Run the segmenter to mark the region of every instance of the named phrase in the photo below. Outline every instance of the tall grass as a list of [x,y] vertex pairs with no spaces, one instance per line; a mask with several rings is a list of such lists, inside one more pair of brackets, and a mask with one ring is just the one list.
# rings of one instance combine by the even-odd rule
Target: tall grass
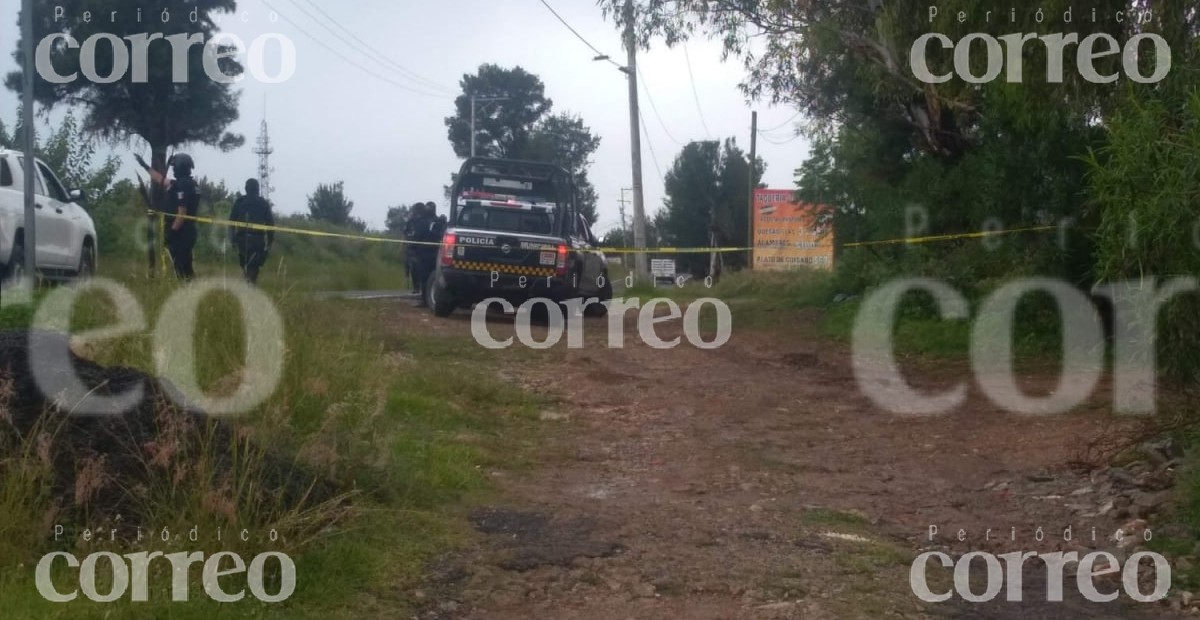
[[[643,298],[668,297],[684,304],[705,297],[717,298],[729,305],[735,329],[811,329],[814,334],[849,343],[864,298],[887,279],[861,289],[845,286],[848,278],[856,282],[860,274],[843,272],[860,268],[856,262],[831,271],[808,269],[780,272],[742,271],[728,274],[709,287],[701,280],[693,280],[683,287],[657,287],[641,286],[626,290],[623,295]],[[897,310],[894,343],[898,353],[966,360],[969,352],[973,320],[951,320],[941,318],[931,296],[921,291],[905,295]],[[1021,361],[1054,360],[1061,352],[1060,314],[1049,295],[1030,295],[1018,304],[1016,321],[1021,327],[1014,335],[1014,352]],[[994,279],[958,289],[976,310],[980,301],[1004,280]],[[707,331],[715,326],[715,312],[707,306],[701,313],[701,327]],[[818,312],[801,316],[800,310],[813,310]],[[891,270],[880,270],[880,277]]]
[[[1200,194],[1200,93],[1191,88],[1185,97],[1170,98],[1171,92],[1132,91],[1108,124],[1109,144],[1088,156],[1090,188],[1101,215],[1097,232],[1097,277],[1108,282],[1129,281],[1142,285],[1130,291],[1130,297],[1153,292],[1166,281],[1179,276],[1195,277],[1200,268],[1200,241],[1196,234],[1200,213],[1197,198]],[[1150,342],[1128,342],[1144,356],[1154,352],[1166,376],[1192,384],[1200,373],[1200,353],[1194,343],[1200,334],[1200,296],[1193,292],[1177,297],[1158,307],[1139,312],[1135,319],[1140,325],[1156,324],[1158,336]]]
[[[487,490],[486,466],[502,463],[513,467],[537,437],[530,425],[541,403],[527,394],[492,377],[492,354],[473,346],[468,333],[441,335],[385,327],[396,312],[387,304],[316,299],[312,289],[388,286],[403,275],[403,266],[281,252],[271,260],[288,267],[263,274],[261,283],[284,321],[286,337],[282,380],[268,402],[228,421],[235,432],[223,433],[213,426],[202,427],[194,443],[172,437],[167,423],[160,430],[167,455],[157,462],[149,452],[143,465],[151,475],[137,509],[146,527],[186,535],[194,528],[201,533],[198,541],[158,540],[152,544],[165,551],[236,551],[248,560],[262,550],[283,550],[296,559],[297,592],[285,603],[267,605],[245,598],[234,613],[251,617],[403,616],[408,601],[395,595],[396,587],[418,577],[426,560],[462,539],[462,525],[451,517],[459,500]],[[97,550],[130,551],[138,541],[117,541],[100,548],[79,538],[88,520],[64,523],[69,534],[59,541],[53,539],[45,461],[38,456],[54,433],[49,429],[2,448],[0,463],[0,598],[5,601],[4,617],[207,618],[225,609],[203,595],[196,566],[190,603],[171,602],[170,581],[162,566],[152,573],[150,603],[128,602],[50,604],[33,587],[33,564],[49,549],[71,549],[80,557]],[[204,301],[196,330],[196,373],[205,392],[220,394],[233,389],[246,374],[245,316],[230,296],[216,292]],[[102,262],[101,276],[117,278],[134,293],[150,321],[146,330],[82,347],[79,352],[103,365],[135,367],[153,374],[158,371],[152,334],[166,300],[181,288],[172,278],[146,279],[141,261],[121,258]],[[276,463],[310,472],[331,485],[325,500],[285,501],[271,492]],[[119,311],[101,292],[82,293],[67,327],[74,332],[112,325]],[[28,327],[37,304],[0,311],[0,326]],[[201,276],[236,278],[236,265],[201,263]],[[62,565],[53,575],[65,591],[79,576]],[[248,530],[249,541],[228,534]],[[38,293],[38,302],[57,289]]]

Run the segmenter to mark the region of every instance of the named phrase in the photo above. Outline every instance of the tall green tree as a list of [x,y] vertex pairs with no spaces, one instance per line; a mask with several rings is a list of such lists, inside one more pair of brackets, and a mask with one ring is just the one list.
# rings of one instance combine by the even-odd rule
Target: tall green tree
[[586,171],[576,176],[576,181],[579,194],[578,203],[579,211],[585,218],[589,225],[595,225],[598,218],[598,205],[599,199],[595,188],[588,177]]
[[319,184],[315,191],[308,196],[309,217],[313,220],[327,223],[340,227],[349,228],[361,231],[366,229],[365,223],[351,215],[354,203],[345,197],[343,180],[328,184]]
[[[717,206],[721,163],[720,143],[715,141],[691,142],[685,146],[665,176],[662,234],[669,245],[687,247],[704,247],[709,245],[710,228]],[[706,264],[706,258],[702,255],[683,255],[677,260],[686,265],[688,271],[695,272]]]
[[475,75],[464,75],[460,83],[463,92],[455,99],[455,114],[445,119],[449,139],[457,156],[468,157],[471,153],[471,118],[472,98],[503,99],[477,102],[475,132],[476,155],[483,157],[516,157],[529,147],[530,136],[534,127],[552,107],[552,101],[545,96],[545,86],[539,78],[520,67],[506,68],[491,64],[483,64]]
[[579,116],[568,113],[561,113],[549,116],[534,126],[528,147],[521,152],[527,157],[535,157],[541,160],[555,162],[574,173],[585,171],[600,143],[600,138],[594,135]]
[[[204,69],[204,46],[193,44],[181,58],[182,74],[175,77],[173,44],[165,39],[150,40],[146,47],[146,63],[132,62],[120,78],[106,83],[89,79],[82,71],[93,66],[98,76],[111,76],[117,67],[111,45],[102,43],[93,47],[93,65],[83,62],[80,46],[56,45],[51,48],[50,61],[59,75],[77,77],[63,83],[53,83],[35,74],[34,100],[45,107],[78,106],[83,110],[82,127],[86,132],[121,141],[137,136],[149,143],[152,168],[165,173],[168,149],[197,142],[230,150],[243,144],[244,137],[226,132],[226,128],[238,118],[237,95],[231,84],[211,80]],[[206,42],[218,31],[213,16],[236,11],[236,0],[35,0],[33,30],[37,42],[52,34],[65,34],[80,43],[95,35],[111,35],[119,38],[144,34],[170,36],[200,34]],[[219,56],[217,65],[226,76],[240,75],[244,68],[231,56]],[[21,91],[21,71],[9,73],[5,85],[16,93]],[[26,65],[20,40],[13,55],[20,67]],[[221,51],[230,52],[229,46],[221,46]]]
[[[710,246],[710,235],[716,233],[719,244],[748,244],[749,182],[750,166],[745,155],[731,138],[724,142],[712,141],[692,142],[685,146],[666,175],[664,208],[660,212],[659,230],[668,246],[705,247]],[[708,256],[701,254],[691,254],[677,258],[693,273],[707,272]],[[745,258],[731,255],[725,261],[731,267],[744,266]],[[765,168],[760,159],[754,171],[756,186]]]
[[[958,75],[934,84],[919,81],[910,63],[910,48],[923,35],[940,32],[955,42],[976,31],[989,34],[1074,32],[1081,39],[1093,34],[1111,35],[1120,46],[1136,34],[1161,27],[1155,22],[1194,23],[1197,2],[1167,3],[1102,0],[1082,9],[1068,0],[1053,0],[1003,11],[964,0],[940,3],[932,20],[928,5],[906,2],[867,3],[863,0],[831,0],[827,2],[754,2],[747,0],[637,0],[632,14],[624,12],[623,0],[601,0],[602,7],[619,25],[634,20],[640,45],[658,37],[672,43],[700,33],[720,38],[728,53],[743,60],[747,72],[742,87],[749,96],[793,105],[806,115],[813,157],[802,165],[798,188],[802,199],[831,205],[839,239],[891,238],[909,235],[906,214],[916,206],[934,233],[966,232],[997,225],[1007,229],[1036,225],[1059,218],[1086,219],[1088,199],[1079,156],[1105,141],[1103,120],[1119,99],[1120,86],[1087,82],[1076,69],[1069,47],[1060,81],[1047,73],[1047,46],[1040,40],[1028,41],[1021,56],[1022,82],[1007,82],[1007,71],[988,83],[972,84]],[[977,263],[949,259],[971,284],[1023,270],[1049,271],[1084,284],[1091,278],[1087,244],[1075,244],[1070,252],[1054,251],[1052,240],[1023,238],[1005,242],[1026,244],[1017,260],[992,259]],[[947,257],[965,245],[945,244],[917,249],[900,246],[879,250],[893,258],[883,263],[908,270],[920,267],[899,260],[900,256]],[[933,44],[928,55],[930,72],[939,75],[954,72],[954,54]],[[1120,53],[1096,60],[1099,74],[1123,73]],[[988,59],[978,45],[968,62],[972,75],[983,75]],[[1114,19],[1119,11],[1131,16],[1147,7],[1155,9],[1156,22]],[[1145,44],[1142,63],[1149,66],[1156,60]],[[1066,11],[1074,9],[1069,27],[1064,24]]]
[[517,154],[518,158],[556,163],[574,174],[579,193],[579,207],[589,224],[594,224],[597,218],[597,194],[587,174],[592,158],[600,143],[600,138],[594,135],[580,117],[566,112],[549,116],[537,124],[531,133],[529,145],[525,150]]
[[578,115],[567,113],[550,114],[554,102],[545,96],[545,87],[539,78],[519,67],[509,69],[485,63],[475,75],[465,75],[461,81],[463,92],[455,101],[456,114],[445,119],[449,139],[457,156],[466,158],[471,152],[471,96],[481,98],[476,105],[476,155],[483,157],[497,157],[549,162],[562,166],[574,175],[579,191],[579,210],[593,225],[597,217],[597,193],[586,173],[600,140]]

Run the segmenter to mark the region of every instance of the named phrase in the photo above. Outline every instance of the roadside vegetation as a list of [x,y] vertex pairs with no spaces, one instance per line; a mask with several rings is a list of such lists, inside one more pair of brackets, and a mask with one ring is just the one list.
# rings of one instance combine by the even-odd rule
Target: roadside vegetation
[[[764,329],[799,323],[848,342],[865,296],[897,278],[935,278],[961,293],[973,309],[997,288],[1020,277],[1056,277],[1085,292],[1105,283],[1128,281],[1150,288],[1176,276],[1200,274],[1200,37],[1197,2],[1154,3],[1157,12],[1129,20],[1109,18],[1150,4],[1099,0],[1094,8],[1106,19],[1044,20],[1073,10],[1073,0],[1050,0],[1001,20],[985,20],[973,2],[946,2],[934,15],[909,3],[872,3],[879,10],[864,10],[862,0],[795,3],[738,3],[727,0],[642,0],[629,12],[625,0],[600,0],[612,21],[635,18],[639,44],[662,40],[675,44],[702,33],[723,42],[729,56],[746,63],[746,94],[795,107],[801,123],[762,132],[774,143],[805,135],[812,147],[796,173],[796,198],[821,207],[821,221],[837,231],[833,272],[729,273],[709,290],[698,278],[682,288],[631,287],[624,296],[724,299],[734,309],[735,325]],[[387,306],[315,300],[312,291],[408,288],[400,244],[282,235],[263,271],[262,283],[288,325],[286,373],[275,399],[233,423],[239,434],[201,433],[188,472],[170,472],[144,493],[143,519],[168,527],[223,523],[282,532],[286,550],[298,554],[304,585],[284,608],[289,617],[388,614],[404,603],[395,586],[417,575],[422,561],[459,535],[442,515],[463,496],[485,490],[486,463],[520,454],[537,401],[490,378],[495,360],[462,336],[389,336]],[[94,162],[95,137],[146,142],[154,166],[162,172],[168,151],[195,141],[232,150],[245,138],[226,132],[239,106],[231,85],[198,80],[188,114],[139,103],[170,98],[176,86],[161,74],[134,95],[126,83],[36,84],[36,101],[50,111],[78,104],[78,111],[39,144],[39,153],[71,183],[87,189],[100,240],[100,274],[129,286],[152,317],[176,286],[170,278],[145,278],[145,205],[133,181],[115,181],[116,161]],[[1047,48],[1032,44],[1022,62],[1025,80],[917,82],[905,61],[914,41],[935,30],[959,41],[969,34],[1054,33],[1067,23],[1080,40],[1097,34],[1125,47],[1147,33],[1165,40],[1172,56],[1172,71],[1154,83],[1091,81],[1069,67],[1058,80],[1045,75]],[[582,119],[553,109],[540,79],[522,69],[485,64],[465,79],[446,127],[458,155],[471,151],[470,104],[477,94],[508,94],[481,123],[482,153],[558,160],[583,178],[599,142]],[[651,246],[749,245],[747,189],[764,171],[732,138],[683,144],[664,175],[665,201],[646,229]],[[43,456],[59,429],[52,417],[4,447],[0,464],[0,559],[26,567],[52,544],[42,536],[57,513],[45,485],[54,463]],[[1189,396],[1200,377],[1200,296],[1192,292],[1163,303],[1152,345],[1167,393]],[[930,295],[917,293],[902,301],[895,330],[899,353],[966,361],[973,320],[943,321]],[[245,351],[243,324],[231,299],[214,298],[201,318],[198,372],[204,388],[220,391],[236,383]],[[1061,345],[1060,312],[1047,295],[1031,295],[1018,306],[1016,351],[1027,360],[1054,361]],[[331,492],[296,505],[255,501],[269,462],[295,462],[332,484]],[[320,184],[308,204],[310,216],[281,217],[278,224],[349,233],[365,231],[339,181]],[[2,570],[0,588],[6,615],[106,615],[117,608],[52,606],[27,584],[31,570]],[[155,372],[155,358],[145,334],[95,344],[83,353],[97,362]],[[204,225],[196,256],[202,276],[239,277],[226,229]],[[1195,451],[1200,438],[1194,398],[1180,398],[1165,415],[1164,430]],[[1200,475],[1181,476],[1179,516],[1193,543],[1200,535]],[[992,239],[845,248],[845,244],[990,230],[1024,231]],[[236,195],[221,183],[201,180],[202,216],[225,217]],[[104,326],[115,318],[111,304],[89,295],[72,321],[76,328]],[[120,608],[128,616],[210,617],[217,607],[199,602],[179,609]],[[140,24],[75,20],[69,28],[77,41],[104,29],[123,35],[142,31]],[[0,327],[27,328],[34,309],[5,297]],[[1098,75],[1128,74],[1122,54],[1092,58]],[[929,58],[933,75],[954,73],[954,56]],[[211,476],[219,455],[232,455],[231,478]],[[1143,45],[1139,70],[1147,76],[1161,59]],[[691,273],[702,274],[706,263],[700,253],[679,261]],[[986,72],[987,56],[967,58],[973,75]],[[597,196],[583,183],[592,223]],[[0,147],[18,138],[0,125]],[[165,48],[148,65],[170,66]],[[63,46],[52,51],[60,61],[78,50]],[[604,243],[625,246],[623,235],[612,234]],[[742,266],[745,256],[730,256],[730,269]],[[207,36],[217,22],[201,19]],[[402,222],[400,206],[388,226]]]
[[[727,303],[731,309],[735,328],[768,329],[782,325],[805,330],[849,344],[863,301],[862,295],[840,292],[855,289],[844,284],[847,272],[804,269],[791,272],[736,272],[725,275],[710,287],[700,280],[691,280],[682,287],[668,286],[652,287],[640,284],[625,291],[622,296],[643,298],[668,297],[680,303],[689,303],[701,298],[712,297]],[[937,314],[932,298],[924,293],[912,293],[900,304],[895,321],[895,348],[898,355],[922,357],[934,361],[968,362],[972,320],[978,318],[978,305],[982,297],[968,298],[973,314],[966,320],[944,319]],[[1018,307],[1022,329],[1015,335],[1014,350],[1018,361],[1043,364],[1055,361],[1061,353],[1058,316],[1050,298],[1032,295]],[[702,310],[702,327],[710,328],[715,325],[715,314],[710,307]],[[873,288],[867,288],[862,294],[869,294]]]
[[[989,20],[974,2],[950,2],[929,13],[906,3],[874,3],[874,11],[853,0],[745,7],[728,2],[646,0],[633,15],[647,42],[674,44],[700,34],[722,40],[728,54],[744,62],[746,94],[795,105],[801,118],[787,133],[809,139],[808,156],[796,171],[796,199],[822,207],[823,218],[835,231],[835,271],[830,277],[730,275],[712,293],[761,312],[735,314],[737,320],[769,326],[786,322],[796,308],[823,307],[819,321],[825,334],[847,340],[864,297],[888,282],[913,277],[935,278],[963,294],[976,316],[980,302],[1004,284],[1030,277],[1055,278],[1086,294],[1104,284],[1131,282],[1118,304],[1176,278],[1200,274],[1200,175],[1200,95],[1197,91],[1197,13],[1195,1],[1150,6],[1121,0],[1096,2],[1098,16],[1138,15],[1138,19],[1071,20],[1072,1],[1058,0],[1013,10],[1009,19]],[[955,78],[928,84],[914,79],[907,62],[914,42],[935,31],[957,42],[972,34],[996,37],[1018,32],[1047,37],[1064,30],[1080,37],[1110,37],[1121,46],[1149,37],[1166,45],[1139,51],[1138,68],[1143,76],[1163,65],[1162,49],[1170,49],[1170,69],[1148,84],[1127,78],[1100,82],[1070,69],[1050,80],[1045,47],[1027,48],[1020,83],[998,78],[977,83]],[[1155,337],[1133,341],[1141,360],[1157,359],[1162,399],[1158,432],[1173,435],[1195,453],[1200,426],[1193,397],[1200,372],[1200,295],[1193,291],[1171,297],[1157,312]],[[967,321],[942,321],[930,296],[916,292],[904,299],[896,329],[898,352],[965,360],[971,328]],[[655,217],[655,236],[678,245],[706,245],[713,225],[732,245],[748,244],[748,237],[722,222],[720,205],[668,190],[666,214],[691,207],[690,229],[667,217]],[[1030,294],[1018,307],[1014,348],[1021,357],[1056,361],[1061,347],[1060,313],[1048,295]],[[1001,236],[851,247],[847,244],[986,231],[1011,231]],[[1188,524],[1190,540],[1200,539],[1200,504],[1183,500],[1178,521]],[[954,74],[955,58],[949,54],[929,56],[932,75]],[[1200,495],[1199,477],[1182,477],[1177,489],[1184,498]],[[1102,75],[1119,74],[1124,68],[1115,55],[1093,65]],[[618,0],[601,3],[618,26],[629,17]],[[988,57],[982,53],[968,58],[972,74],[983,75]],[[693,170],[687,148],[677,156],[672,170]],[[699,292],[678,291],[668,294],[698,297]],[[1140,326],[1152,320],[1144,314],[1135,318]]]
[[[401,589],[417,580],[430,557],[460,543],[467,532],[455,515],[464,500],[488,492],[487,472],[492,466],[517,467],[536,434],[532,427],[540,402],[495,377],[496,360],[470,340],[470,334],[438,335],[418,328],[388,327],[396,319],[394,305],[318,299],[309,293],[317,289],[407,288],[398,246],[342,243],[338,240],[281,235],[261,283],[285,322],[286,349],[283,379],[271,399],[251,412],[197,428],[186,452],[175,455],[183,470],[144,466],[152,475],[124,522],[140,524],[149,542],[131,540],[134,528],[120,529],[117,542],[83,542],[83,529],[102,529],[102,506],[90,510],[85,496],[81,515],[59,510],[49,489],[55,470],[45,451],[61,449],[63,418],[48,411],[36,427],[0,450],[0,596],[12,617],[145,617],[208,618],[223,610],[202,591],[199,566],[193,566],[189,604],[171,603],[170,569],[151,572],[150,602],[92,604],[81,597],[68,604],[46,602],[35,589],[33,565],[48,551],[67,550],[81,557],[96,551],[236,551],[248,560],[265,550],[289,553],[298,566],[295,594],[284,603],[271,605],[247,599],[239,604],[239,615],[312,618],[401,615],[412,601]],[[211,394],[230,393],[243,375],[246,318],[233,298],[217,293],[204,302],[196,330],[196,372],[201,386]],[[99,276],[115,279],[134,293],[153,327],[165,300],[180,287],[171,277],[146,280],[144,259],[128,248],[134,243],[117,237],[100,246],[119,249],[103,257]],[[77,352],[98,364],[157,372],[149,330],[81,347]],[[100,292],[82,294],[69,326],[73,332],[115,324],[114,305]],[[317,482],[291,504],[269,494],[275,463],[310,474]],[[238,278],[235,257],[219,255],[219,241],[208,240],[198,253],[199,276]],[[29,327],[35,305],[15,305],[9,301],[0,313],[0,329]],[[162,528],[186,537],[194,526],[202,533],[198,542],[159,541]],[[55,583],[68,592],[78,584],[78,569],[55,573]],[[98,591],[108,592],[107,571],[101,561]],[[268,571],[266,591],[277,591],[279,575]],[[249,541],[230,540],[229,532],[250,531]],[[224,581],[232,592],[245,585],[245,578]],[[114,229],[137,231],[131,216]],[[0,411],[13,395],[0,388]],[[38,292],[38,302],[61,287],[48,287]],[[55,542],[53,525],[62,524],[66,533]],[[227,533],[220,543],[212,537],[218,527]]]

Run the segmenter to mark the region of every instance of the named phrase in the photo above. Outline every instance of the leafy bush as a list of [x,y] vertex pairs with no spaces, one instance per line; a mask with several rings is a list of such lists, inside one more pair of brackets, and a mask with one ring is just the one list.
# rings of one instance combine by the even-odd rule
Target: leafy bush
[[[1133,92],[1109,122],[1110,143],[1088,155],[1091,189],[1101,218],[1095,235],[1097,246],[1097,277],[1110,282],[1129,280],[1149,286],[1152,278],[1165,279],[1200,272],[1200,252],[1195,233],[1200,225],[1200,93],[1194,92],[1177,106],[1148,92]],[[1158,315],[1158,353],[1162,369],[1171,376],[1194,378],[1200,369],[1200,351],[1194,345],[1200,334],[1200,301],[1194,293],[1172,299]],[[1152,321],[1156,317],[1138,316],[1138,321]]]

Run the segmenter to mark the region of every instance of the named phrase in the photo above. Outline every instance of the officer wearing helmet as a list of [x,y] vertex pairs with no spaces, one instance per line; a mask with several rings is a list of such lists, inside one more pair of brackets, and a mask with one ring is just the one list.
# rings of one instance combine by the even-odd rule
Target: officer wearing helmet
[[[418,246],[408,242],[405,247],[406,262],[407,270],[412,282],[412,291],[414,295],[419,295],[421,291],[421,285],[419,281],[419,257]],[[411,206],[409,216],[406,222],[404,232],[404,238],[409,241],[417,241],[418,227],[424,219],[425,204],[418,202]]]
[[196,221],[183,218],[183,216],[196,217],[199,205],[199,197],[196,180],[191,176],[195,164],[189,155],[182,153],[176,153],[166,162],[174,173],[174,179],[167,188],[166,212],[175,215],[168,220],[165,238],[165,244],[173,262],[177,276],[182,279],[187,280],[194,278],[193,253],[198,234]]
[[413,241],[420,242],[412,249],[414,261],[416,282],[419,298],[415,306],[424,308],[427,304],[427,290],[429,280],[436,268],[438,245],[442,236],[442,224],[436,213],[436,204],[432,202],[426,202],[412,222],[413,230]]

